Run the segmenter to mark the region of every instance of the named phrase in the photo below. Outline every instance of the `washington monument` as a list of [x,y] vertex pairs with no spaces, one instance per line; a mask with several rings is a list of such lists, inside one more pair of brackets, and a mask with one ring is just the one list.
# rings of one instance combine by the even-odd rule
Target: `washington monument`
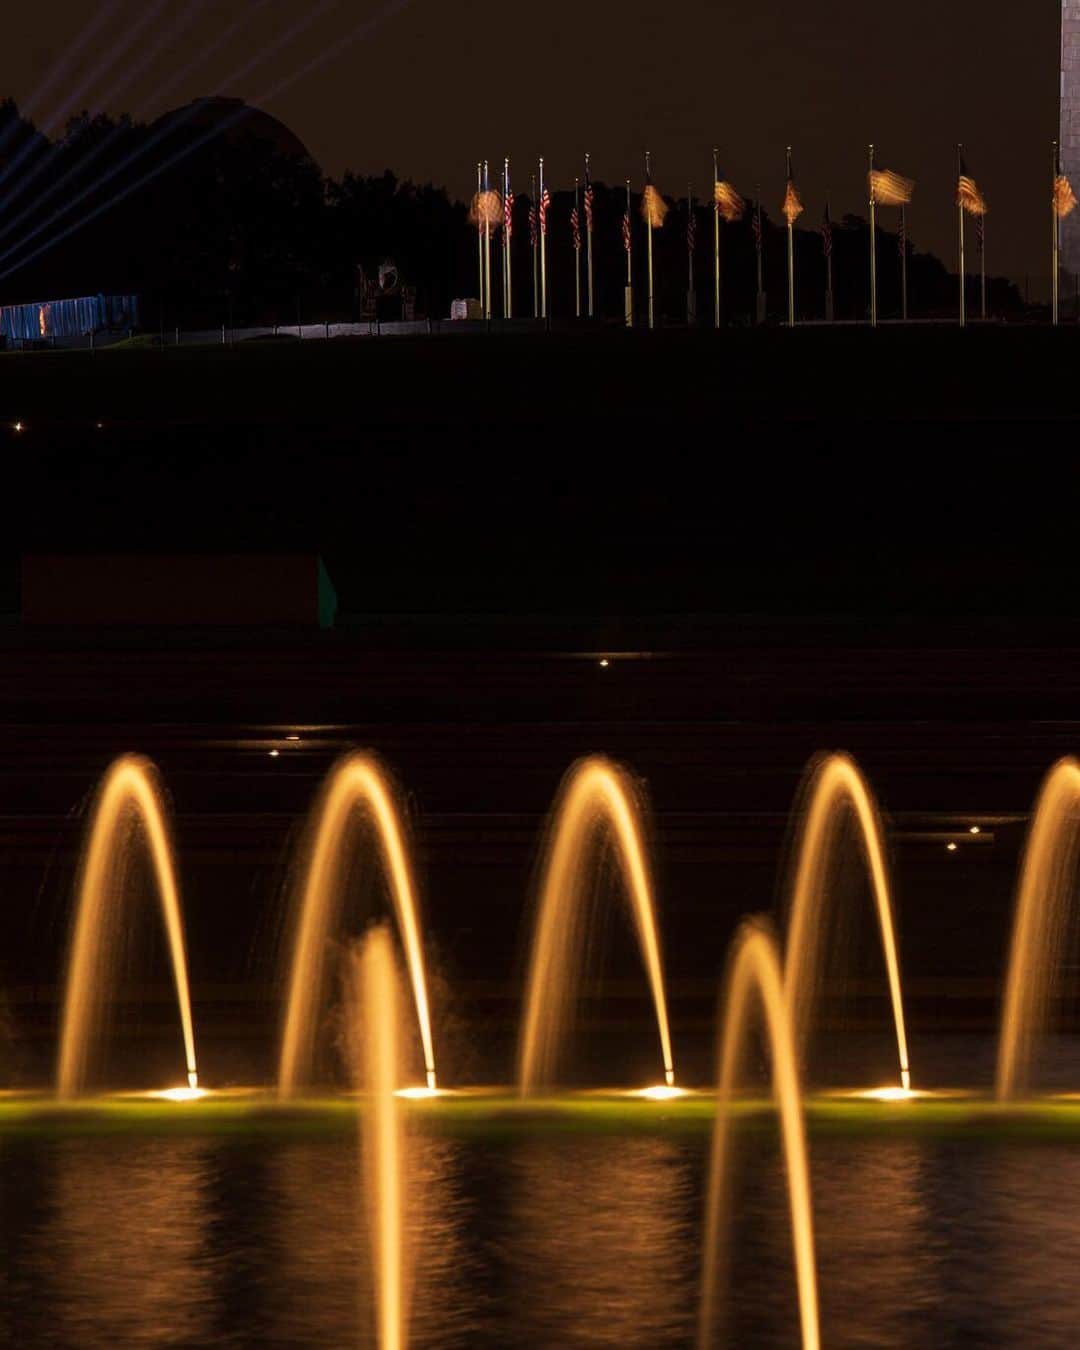
[[[1059,138],[1063,171],[1073,184],[1080,183],[1080,0],[1062,0],[1060,115]],[[1064,269],[1073,273],[1080,272],[1080,212],[1075,212],[1061,223],[1061,262]]]

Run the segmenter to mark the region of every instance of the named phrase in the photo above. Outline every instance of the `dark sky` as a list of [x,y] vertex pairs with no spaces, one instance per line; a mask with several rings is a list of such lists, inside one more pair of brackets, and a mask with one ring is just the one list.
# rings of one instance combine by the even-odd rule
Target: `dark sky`
[[[229,94],[254,100],[292,126],[327,173],[394,169],[402,175],[442,183],[464,195],[477,157],[511,155],[521,183],[538,153],[544,153],[555,185],[570,185],[585,147],[592,152],[596,175],[614,182],[640,174],[641,152],[648,145],[661,189],[682,196],[688,178],[707,190],[712,144],[719,144],[726,173],[748,195],[759,178],[774,209],[783,195],[783,146],[791,140],[809,221],[819,219],[827,186],[832,190],[834,214],[863,209],[866,142],[880,146],[880,163],[918,179],[911,229],[916,245],[952,255],[955,232],[955,141],[965,140],[970,168],[989,199],[988,252],[991,268],[1022,278],[1049,274],[1046,207],[1049,142],[1056,133],[1059,0],[912,0],[888,4],[867,0],[685,0],[675,5],[646,0],[550,0],[527,5],[502,0],[409,0],[350,47],[342,46],[351,29],[380,12],[373,0],[207,0],[194,5],[164,0],[117,69],[122,72],[194,8],[195,16],[134,79],[117,89],[117,73],[92,70],[156,0],[113,0],[113,20],[36,112],[45,123],[86,74],[93,75],[79,105],[151,115],[201,94]],[[105,0],[53,0],[49,4],[8,6],[0,51],[0,87],[24,103]],[[243,67],[306,16],[318,12],[317,20],[244,74]],[[286,89],[278,84],[327,52],[331,57]],[[206,51],[236,17],[248,16],[208,60]],[[190,62],[196,64],[161,97],[161,86]]]

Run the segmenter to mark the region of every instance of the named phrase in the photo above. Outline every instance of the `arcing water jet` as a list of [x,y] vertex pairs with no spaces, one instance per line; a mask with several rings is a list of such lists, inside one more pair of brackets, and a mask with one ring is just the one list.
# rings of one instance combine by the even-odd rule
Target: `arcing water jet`
[[142,756],[128,755],[114,761],[103,778],[91,813],[78,888],[65,986],[56,1085],[57,1095],[65,1100],[76,1095],[85,1087],[90,1046],[99,1029],[104,997],[121,945],[125,881],[141,824],[161,904],[181,1022],[189,1088],[198,1084],[182,911],[162,790],[153,764]]
[[351,961],[348,1003],[357,1014],[350,1021],[362,1027],[362,1044],[356,1048],[356,1086],[365,1093],[360,1115],[365,1177],[365,1193],[371,1246],[377,1340],[380,1350],[404,1350],[407,1343],[407,1265],[405,1257],[404,1154],[400,1108],[395,1094],[400,1078],[399,1032],[401,1000],[391,935],[385,926],[378,926],[367,933]]
[[641,812],[634,783],[625,769],[601,757],[590,757],[572,767],[565,779],[555,806],[543,870],[537,920],[531,949],[518,1060],[519,1088],[524,1096],[551,1082],[565,1034],[569,1011],[578,980],[587,931],[586,867],[597,851],[597,841],[605,830],[611,839],[628,896],[654,1005],[666,1083],[675,1082],[654,892],[643,839]]
[[355,752],[342,758],[331,771],[315,806],[310,841],[294,924],[292,953],[279,1064],[278,1089],[281,1097],[293,1096],[309,1079],[314,1050],[317,1018],[326,977],[326,964],[331,932],[341,910],[350,848],[354,846],[349,831],[361,811],[370,817],[388,884],[409,974],[422,1043],[428,1087],[434,1088],[436,1080],[429,1005],[416,891],[398,807],[389,775],[372,755]]
[[910,1088],[910,1070],[894,920],[882,827],[872,793],[854,761],[844,753],[825,756],[815,768],[807,789],[808,803],[799,843],[785,949],[784,980],[798,1046],[806,1047],[822,956],[822,912],[829,899],[828,872],[844,810],[851,810],[856,820],[875,903],[892,1007],[902,1088]]
[[1036,1038],[1044,1026],[1050,997],[1061,971],[1061,951],[1075,889],[1080,850],[1080,761],[1066,757],[1053,766],[1042,784],[1027,841],[1020,874],[1006,977],[996,1072],[996,1093],[999,1100],[1012,1100],[1026,1087]]
[[735,935],[729,959],[719,1044],[717,1112],[713,1132],[706,1201],[703,1280],[697,1345],[704,1350],[711,1344],[716,1314],[718,1287],[717,1269],[725,1236],[723,1219],[729,1207],[726,1195],[732,1099],[746,1042],[752,995],[760,1001],[772,1063],[773,1094],[779,1111],[786,1172],[803,1349],[818,1350],[820,1338],[812,1205],[800,1082],[790,1010],[773,930],[766,920],[747,920]]

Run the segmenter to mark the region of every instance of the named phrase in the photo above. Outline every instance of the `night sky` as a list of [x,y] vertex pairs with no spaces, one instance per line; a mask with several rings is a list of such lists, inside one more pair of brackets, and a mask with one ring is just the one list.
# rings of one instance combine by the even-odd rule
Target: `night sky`
[[[685,0],[677,6],[637,0],[557,0],[525,6],[498,0],[406,0],[349,46],[347,35],[381,10],[372,0],[242,0],[111,0],[111,22],[59,87],[70,91],[142,15],[154,14],[116,70],[93,77],[79,105],[149,117],[198,95],[227,94],[257,102],[292,127],[327,173],[394,171],[466,194],[476,158],[512,155],[521,186],[536,155],[544,152],[555,186],[569,185],[588,147],[597,177],[612,181],[640,175],[641,151],[651,148],[657,184],[672,195],[709,189],[711,145],[720,145],[724,172],[749,196],[760,179],[766,202],[776,212],[783,193],[783,146],[794,142],[796,174],[807,208],[804,223],[818,223],[828,187],[835,215],[865,208],[865,145],[872,138],[880,147],[880,162],[918,180],[910,227],[915,244],[953,258],[955,228],[955,141],[965,140],[970,169],[989,200],[989,269],[1036,282],[1049,273],[1046,208],[1049,143],[1057,131],[1058,1],[906,0],[902,5],[841,0],[818,6],[795,0]],[[58,0],[48,5],[8,7],[0,53],[0,89],[11,93],[46,126],[61,106],[59,89],[33,108],[32,93],[98,7],[81,0]],[[191,20],[133,80],[123,71],[191,12]],[[318,18],[252,69],[252,59],[313,12]],[[216,53],[211,46],[234,19],[248,16]],[[328,59],[286,88],[281,83],[328,52]],[[192,67],[161,95],[161,87],[190,63]]]

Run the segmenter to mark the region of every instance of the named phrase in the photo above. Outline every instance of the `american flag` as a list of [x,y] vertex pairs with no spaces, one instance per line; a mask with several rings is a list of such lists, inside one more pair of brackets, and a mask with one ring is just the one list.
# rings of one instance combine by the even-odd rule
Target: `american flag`
[[714,184],[714,197],[715,209],[726,222],[734,222],[742,218],[745,210],[745,204],[742,198],[730,183],[718,179]]
[[547,232],[547,217],[551,202],[550,192],[545,184],[542,189],[539,207],[539,221],[541,234],[546,236]]
[[631,249],[631,218],[629,205],[627,205],[622,222],[622,231],[623,245],[626,252],[629,253]]
[[828,205],[826,205],[824,217],[821,228],[823,254],[826,259],[832,257],[833,247],[833,230],[830,211]]
[[796,219],[804,210],[800,195],[793,181],[789,176],[782,208],[782,213],[790,226],[793,226]]
[[1065,218],[1074,210],[1077,204],[1077,199],[1068,178],[1059,171],[1055,177],[1053,195],[1053,204],[1055,215],[1059,218]]
[[514,195],[512,190],[508,188],[504,197],[504,222],[505,239],[508,241],[512,238],[513,226],[512,216],[514,201]]
[[580,225],[580,218],[577,206],[576,205],[572,208],[570,220],[574,251],[580,251],[582,244]]
[[591,181],[587,176],[584,194],[584,206],[586,229],[590,234],[593,230],[593,217],[594,195]]
[[915,186],[915,182],[892,171],[872,169],[868,176],[869,199],[875,206],[900,206],[911,202]]
[[535,203],[531,203],[529,209],[529,219],[530,241],[531,247],[536,249],[538,241],[537,214]]
[[692,203],[688,203],[688,210],[687,237],[687,244],[688,254],[693,255],[696,244],[696,218]]
[[957,203],[965,212],[980,217],[986,213],[987,205],[974,180],[969,173],[964,160],[961,156],[959,168]]

